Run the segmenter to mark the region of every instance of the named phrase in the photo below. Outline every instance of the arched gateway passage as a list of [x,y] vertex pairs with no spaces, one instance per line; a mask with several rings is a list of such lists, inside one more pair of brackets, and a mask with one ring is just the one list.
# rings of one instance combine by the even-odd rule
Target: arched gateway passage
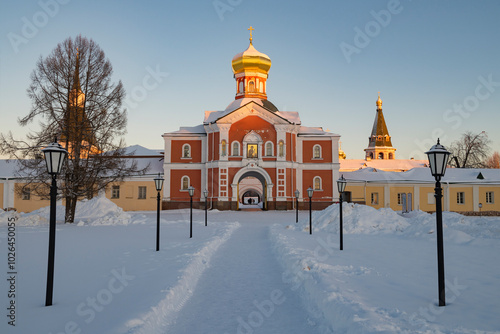
[[[259,167],[254,166],[243,168],[235,174],[232,184],[233,192],[233,201],[237,201],[238,209],[241,203],[250,204],[255,204],[262,203],[262,209],[267,210],[268,206],[267,202],[272,194],[272,183],[269,174],[263,169]],[[254,203],[255,199],[260,202]]]

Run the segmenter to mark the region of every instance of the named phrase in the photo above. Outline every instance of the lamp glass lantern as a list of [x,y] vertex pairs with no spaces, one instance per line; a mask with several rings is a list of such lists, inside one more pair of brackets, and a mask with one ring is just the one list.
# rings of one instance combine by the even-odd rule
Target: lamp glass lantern
[[203,192],[204,198],[206,199],[207,198],[209,193],[207,189],[206,188]]
[[189,196],[192,197],[194,194],[195,188],[193,186],[189,186],[188,189]]
[[299,198],[300,193],[298,189],[296,189],[294,193],[296,198]]
[[158,192],[161,191],[164,181],[164,180],[160,175],[160,173],[157,174],[159,175],[155,178],[154,179],[156,189]]
[[427,154],[432,175],[436,180],[440,180],[444,176],[450,154],[443,145],[441,145],[438,138],[437,144],[431,147],[430,151],[424,152]]
[[61,171],[63,163],[68,153],[59,143],[53,142],[43,149],[42,150],[45,160],[48,173],[53,176],[58,175]]
[[314,189],[310,187],[307,189],[308,197],[311,198],[312,198],[314,190]]
[[342,194],[345,190],[346,185],[347,183],[346,179],[342,175],[337,181],[338,190],[339,194]]

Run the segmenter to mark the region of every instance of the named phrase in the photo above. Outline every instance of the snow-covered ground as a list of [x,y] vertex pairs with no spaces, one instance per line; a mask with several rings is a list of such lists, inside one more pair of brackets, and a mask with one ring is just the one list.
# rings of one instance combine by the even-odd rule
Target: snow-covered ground
[[[453,213],[444,213],[445,263],[447,286],[447,307],[437,307],[437,274],[435,216],[420,212],[413,212],[404,216],[387,209],[376,210],[367,206],[344,204],[344,251],[339,251],[338,204],[313,214],[313,235],[309,234],[308,212],[299,212],[299,223],[295,224],[295,212],[224,212],[212,211],[208,213],[208,226],[204,227],[204,210],[194,210],[193,239],[189,238],[189,210],[161,211],[161,251],[155,252],[156,212],[124,212],[103,197],[79,204],[75,224],[57,223],[54,306],[44,307],[48,240],[48,207],[26,215],[0,211],[0,265],[3,275],[0,285],[2,312],[0,333],[219,333],[379,333],[500,333],[500,218],[482,217],[466,217]],[[15,248],[14,268],[8,268],[8,246]],[[9,314],[15,314],[15,327],[9,324]],[[63,207],[58,207],[58,220],[63,221]],[[15,245],[8,242],[9,232],[15,239]],[[7,308],[15,301],[15,313]]]

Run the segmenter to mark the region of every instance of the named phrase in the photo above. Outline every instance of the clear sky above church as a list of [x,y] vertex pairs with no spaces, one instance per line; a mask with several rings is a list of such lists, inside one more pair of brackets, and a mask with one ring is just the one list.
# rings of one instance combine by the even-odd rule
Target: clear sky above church
[[397,158],[424,157],[422,153],[434,143],[438,135],[445,146],[465,131],[486,131],[492,141],[492,150],[500,150],[500,22],[500,2],[496,1],[320,1],[209,0],[205,1],[75,1],[66,0],[3,1],[0,6],[0,106],[2,114],[0,132],[12,131],[20,138],[28,129],[18,127],[16,119],[29,113],[31,104],[26,94],[30,75],[38,58],[47,56],[58,43],[80,34],[96,41],[106,53],[114,67],[114,78],[122,81],[128,93],[127,105],[129,122],[126,140],[128,145],[138,144],[150,148],[163,148],[162,133],[176,130],[181,126],[193,126],[202,123],[205,110],[221,110],[234,100],[235,84],[231,69],[231,58],[248,47],[248,27],[253,26],[254,47],[271,58],[272,64],[268,81],[268,97],[280,110],[299,111],[304,126],[319,126],[341,135],[342,147],[349,158],[363,158],[375,116],[377,92],[381,92],[385,117]]

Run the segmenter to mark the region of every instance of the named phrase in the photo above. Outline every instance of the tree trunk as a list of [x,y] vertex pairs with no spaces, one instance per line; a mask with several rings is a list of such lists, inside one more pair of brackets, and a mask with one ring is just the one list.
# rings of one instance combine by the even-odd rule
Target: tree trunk
[[75,214],[77,201],[77,198],[69,196],[66,196],[66,202],[65,221],[67,223],[74,223]]

